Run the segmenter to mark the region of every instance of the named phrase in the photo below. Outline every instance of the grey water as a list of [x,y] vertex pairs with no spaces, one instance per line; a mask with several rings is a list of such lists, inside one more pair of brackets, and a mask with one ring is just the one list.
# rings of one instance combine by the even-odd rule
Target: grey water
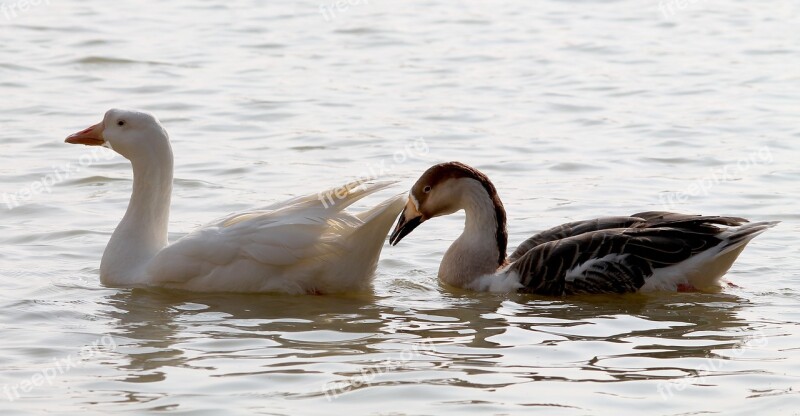
[[[51,0],[0,0],[0,414],[320,415],[325,414],[419,415],[508,414],[585,415],[608,414],[797,414],[800,407],[800,218],[798,214],[800,78],[800,4],[791,1],[563,0],[522,1],[360,0],[110,2]],[[107,288],[98,281],[99,258],[130,197],[131,173],[128,161],[112,153],[63,144],[65,136],[95,123],[112,107],[147,109],[158,116],[169,131],[175,155],[175,181],[170,227],[172,240],[221,215],[333,187],[361,177],[400,180],[393,193],[404,192],[429,165],[456,159],[481,169],[495,182],[509,215],[510,250],[538,230],[573,220],[654,210],[733,215],[783,223],[751,242],[727,276],[730,283],[718,293],[671,293],[563,298],[461,292],[438,285],[438,262],[463,225],[463,214],[427,222],[397,247],[384,247],[372,293],[356,296],[302,296],[199,294]],[[363,202],[358,209],[378,202],[385,194]]]

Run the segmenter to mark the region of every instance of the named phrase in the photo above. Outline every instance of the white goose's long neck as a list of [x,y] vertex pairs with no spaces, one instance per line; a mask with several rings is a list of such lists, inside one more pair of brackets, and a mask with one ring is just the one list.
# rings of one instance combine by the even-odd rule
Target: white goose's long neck
[[126,213],[113,233],[102,258],[100,272],[101,281],[105,284],[122,286],[140,284],[146,277],[146,268],[150,260],[164,247],[168,244],[168,226],[173,174],[173,157],[170,144],[166,140],[163,145],[144,149],[131,159],[133,170],[133,192]]
[[439,269],[439,278],[447,284],[458,287],[465,287],[481,276],[492,274],[499,268],[500,249],[498,245],[498,227],[506,227],[502,217],[503,224],[498,224],[498,220],[495,206],[487,191],[478,181],[468,180],[462,187],[460,204],[466,215],[464,231],[460,236],[450,247],[444,256]]

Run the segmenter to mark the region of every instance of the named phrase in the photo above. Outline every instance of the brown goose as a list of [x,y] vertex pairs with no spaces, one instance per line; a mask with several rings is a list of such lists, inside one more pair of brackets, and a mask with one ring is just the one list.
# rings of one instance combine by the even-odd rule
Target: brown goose
[[725,274],[749,241],[778,222],[748,223],[746,219],[734,217],[690,215],[666,212],[642,212],[631,216],[607,217],[564,224],[539,233],[525,241],[507,258],[506,212],[494,186],[485,174],[460,162],[450,162],[436,165],[428,169],[412,187],[407,203],[390,238],[390,244],[395,245],[418,226],[430,218],[451,214],[463,209],[466,215],[464,232],[448,249],[441,262],[438,274],[440,280],[452,286],[481,291],[516,291],[550,295],[562,295],[582,293],[621,293],[658,290],[704,290],[720,287],[720,278]]

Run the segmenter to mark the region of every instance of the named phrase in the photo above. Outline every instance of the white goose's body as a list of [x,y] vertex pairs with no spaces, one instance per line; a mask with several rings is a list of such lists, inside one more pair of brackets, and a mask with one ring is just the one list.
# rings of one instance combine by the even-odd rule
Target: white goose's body
[[343,186],[349,192],[331,204],[321,202],[317,195],[301,197],[256,210],[233,214],[204,226],[168,246],[167,236],[173,165],[172,153],[166,132],[154,117],[146,113],[110,110],[102,123],[68,137],[67,142],[91,145],[108,145],[131,161],[134,173],[133,193],[125,215],[109,241],[101,261],[100,274],[102,283],[112,286],[155,286],[207,292],[278,292],[295,294],[310,293],[316,294],[363,291],[369,287],[386,235],[404,203],[401,196],[394,197],[365,212],[355,215],[345,213],[345,208],[365,196],[387,187],[390,183],[363,184],[353,183]]
[[325,208],[316,195],[299,198],[254,211],[234,214],[200,228],[161,250],[147,266],[146,274],[151,280],[150,284],[199,291],[310,293],[321,294],[343,292],[359,292],[368,289],[384,242],[392,224],[403,205],[403,196],[392,198],[365,212],[355,215],[342,211],[345,207],[363,197],[388,185],[387,183],[367,185],[350,184],[352,191],[343,199]]
[[764,222],[748,224],[743,218],[690,215],[662,212],[643,212],[630,216],[601,218],[564,224],[537,234],[524,242],[510,257],[506,258],[506,214],[495,188],[484,174],[458,161],[437,165],[427,170],[412,188],[408,202],[389,241],[394,244],[427,219],[465,209],[465,230],[444,254],[438,273],[440,280],[449,285],[480,291],[517,291],[551,295],[562,295],[580,293],[619,293],[659,290],[702,290],[718,287],[720,278],[725,274],[749,241],[778,222]]

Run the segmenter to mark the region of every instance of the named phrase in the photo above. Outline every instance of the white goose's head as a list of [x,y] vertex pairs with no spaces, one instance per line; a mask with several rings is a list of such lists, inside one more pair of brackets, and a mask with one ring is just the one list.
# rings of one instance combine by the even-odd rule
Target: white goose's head
[[417,181],[412,187],[407,204],[400,216],[393,232],[390,237],[390,244],[395,245],[418,226],[432,217],[448,215],[465,208],[465,196],[472,190],[481,189],[487,197],[488,203],[493,204],[497,228],[496,237],[498,249],[500,253],[499,263],[504,262],[507,242],[506,219],[506,214],[495,187],[486,175],[474,168],[460,162],[454,161],[435,165],[428,169]]
[[130,160],[148,149],[159,149],[169,142],[168,134],[156,117],[148,113],[139,111],[112,109],[105,113],[103,121],[79,132],[66,137],[66,143],[108,147]]

